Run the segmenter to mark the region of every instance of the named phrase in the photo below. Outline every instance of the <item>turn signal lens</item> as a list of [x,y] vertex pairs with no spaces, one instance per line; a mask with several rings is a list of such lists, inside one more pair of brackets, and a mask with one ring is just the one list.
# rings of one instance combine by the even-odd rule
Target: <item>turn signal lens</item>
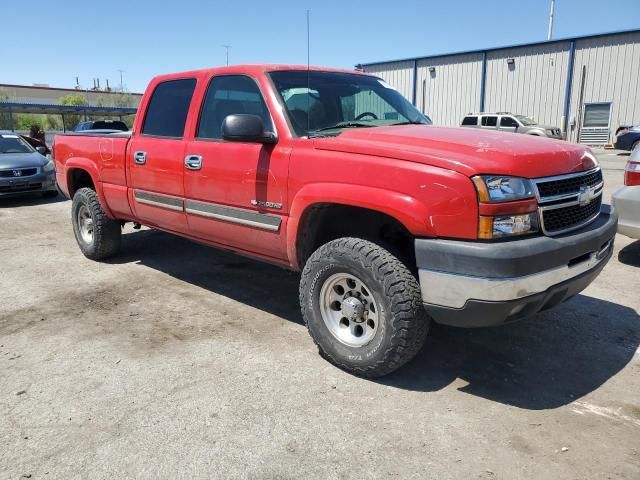
[[493,239],[530,234],[539,231],[538,215],[535,211],[531,213],[507,216],[479,216],[478,238],[483,239]]

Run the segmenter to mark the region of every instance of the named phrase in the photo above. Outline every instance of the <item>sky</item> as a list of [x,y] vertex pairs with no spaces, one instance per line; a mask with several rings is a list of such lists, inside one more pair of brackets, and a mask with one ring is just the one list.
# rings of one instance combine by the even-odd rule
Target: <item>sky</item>
[[[96,2],[84,0],[32,0],[26,3],[13,0],[0,0],[0,8],[4,17],[0,22],[0,37],[3,54],[0,63],[0,83],[13,84],[42,83],[57,87],[74,87],[76,75],[83,87],[91,87],[93,78],[99,78],[103,87],[107,78],[112,87],[119,87],[122,68],[126,90],[142,93],[150,78],[159,74],[222,65],[226,62],[224,45],[230,45],[230,63],[307,63],[306,11],[310,10],[311,63],[315,65],[350,68],[359,63],[460,51],[546,40],[550,0],[366,0],[278,1],[182,0],[174,2],[139,0]],[[555,0],[554,38],[640,28],[640,0]],[[26,14],[20,7],[28,4]]]

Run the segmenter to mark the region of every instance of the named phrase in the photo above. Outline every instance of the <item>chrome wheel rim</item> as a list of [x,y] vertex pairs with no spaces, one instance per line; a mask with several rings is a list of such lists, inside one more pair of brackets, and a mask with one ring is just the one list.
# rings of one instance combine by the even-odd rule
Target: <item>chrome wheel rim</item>
[[361,347],[367,345],[375,336],[379,326],[378,318],[379,310],[370,288],[361,280],[353,275],[346,273],[336,273],[326,279],[321,289],[319,297],[320,302],[320,312],[326,326],[333,336],[342,343],[351,347]]
[[77,220],[79,232],[82,239],[85,243],[89,244],[93,242],[94,228],[94,223],[93,218],[89,209],[85,205],[81,205],[78,210],[77,216]]

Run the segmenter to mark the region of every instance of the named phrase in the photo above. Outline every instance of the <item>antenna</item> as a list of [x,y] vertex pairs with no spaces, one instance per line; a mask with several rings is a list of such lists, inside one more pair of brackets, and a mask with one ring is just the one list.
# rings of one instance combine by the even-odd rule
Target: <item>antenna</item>
[[120,88],[121,92],[124,92],[123,74],[126,71],[124,70],[120,69],[116,70],[120,72]]
[[549,19],[548,32],[547,40],[551,40],[552,38],[553,24],[554,14],[554,10],[555,0],[551,0],[550,9]]
[[307,135],[309,134],[310,128],[310,99],[311,95],[310,90],[310,10],[306,10],[307,35]]
[[233,46],[229,45],[222,45],[222,47],[226,49],[226,64],[228,67],[229,63],[229,49]]

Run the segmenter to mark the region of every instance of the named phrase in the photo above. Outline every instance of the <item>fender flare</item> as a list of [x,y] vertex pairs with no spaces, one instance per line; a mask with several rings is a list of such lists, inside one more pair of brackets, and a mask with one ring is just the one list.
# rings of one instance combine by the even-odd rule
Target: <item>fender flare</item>
[[295,267],[298,263],[297,252],[297,240],[300,227],[300,222],[307,210],[314,205],[331,204],[350,206],[364,208],[385,214],[397,220],[412,234],[416,236],[436,236],[429,222],[429,217],[426,204],[411,196],[398,192],[370,186],[335,183],[314,183],[303,187],[296,194],[291,204],[286,235],[287,255],[291,265]]
[[70,186],[70,174],[73,169],[78,169],[86,171],[91,178],[101,206],[109,218],[115,219],[107,204],[100,179],[100,173],[95,163],[89,159],[78,157],[73,157],[68,159],[64,162],[66,173],[65,172],[67,190],[72,200],[73,196]]

